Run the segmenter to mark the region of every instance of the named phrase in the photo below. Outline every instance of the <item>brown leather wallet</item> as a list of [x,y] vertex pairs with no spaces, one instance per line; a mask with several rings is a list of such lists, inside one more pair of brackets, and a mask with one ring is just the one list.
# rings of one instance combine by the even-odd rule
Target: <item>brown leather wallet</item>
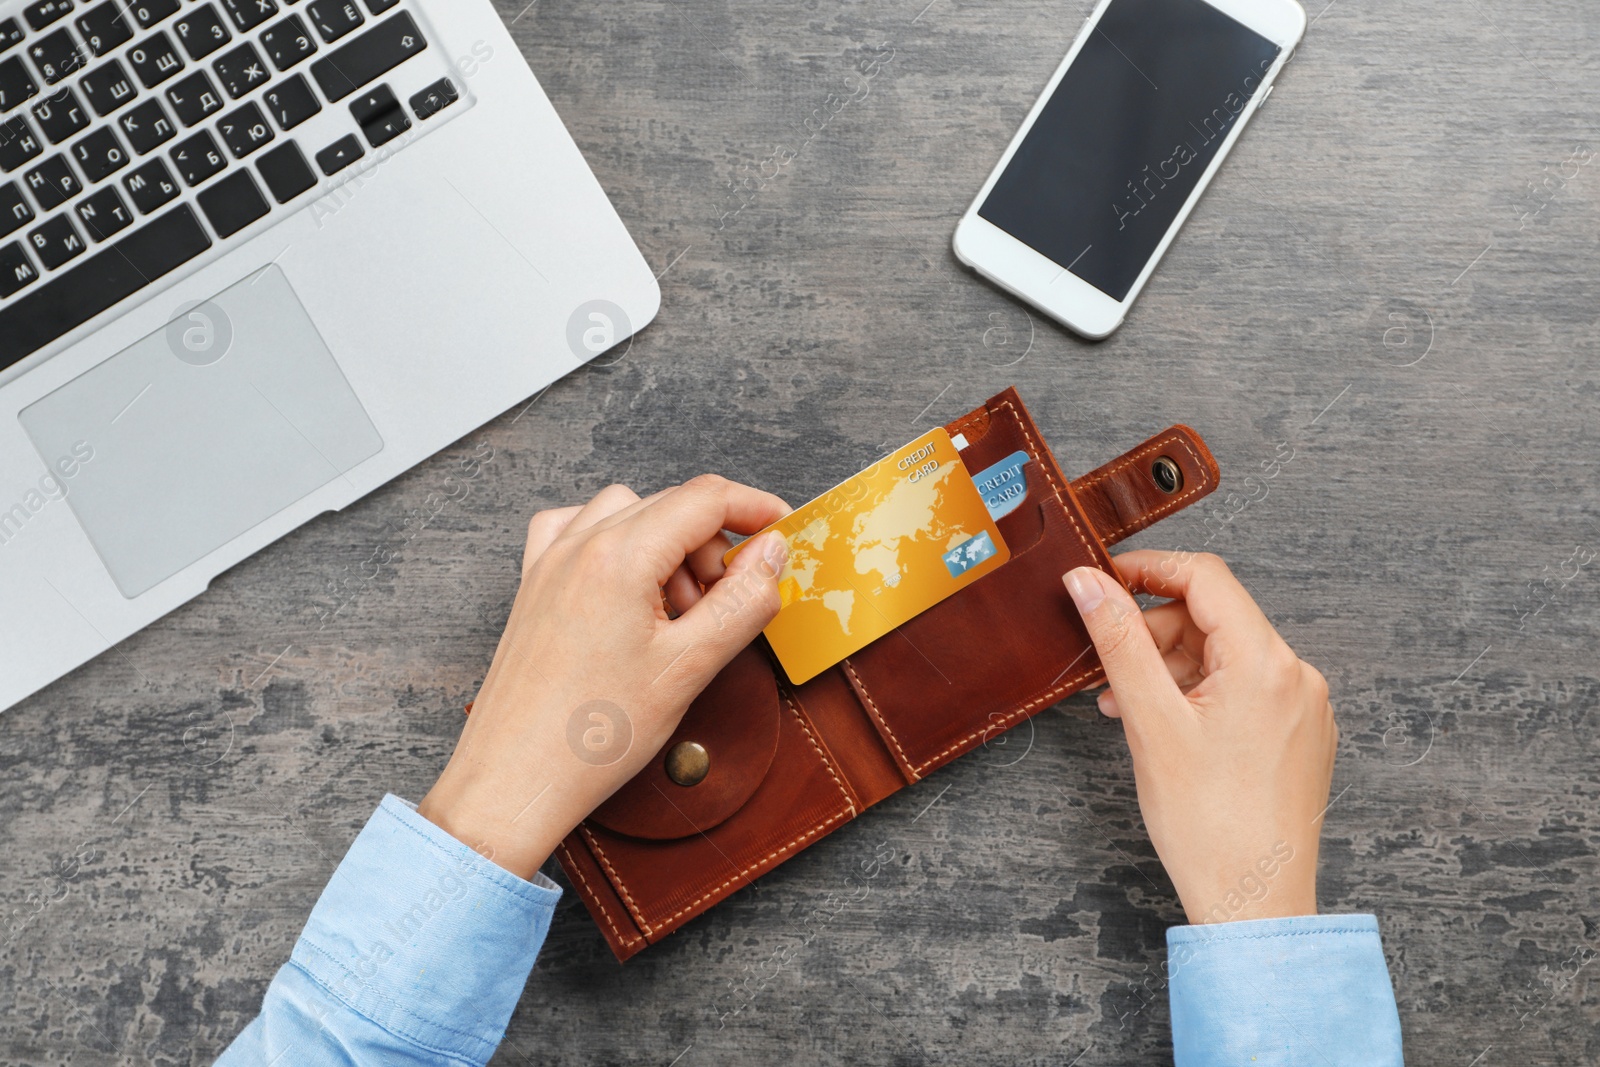
[[[1020,450],[1027,452],[1025,504],[997,521],[1012,556],[1007,563],[802,686],[789,685],[762,638],[743,650],[695,701],[658,757],[575,829],[558,848],[559,861],[620,961],[626,960],[884,798],[1101,677],[1100,664],[1061,579],[1065,571],[1087,564],[1114,573],[1107,547],[1215,490],[1219,467],[1200,437],[1186,426],[1175,426],[1072,483],[1065,478],[1013,388],[946,427],[967,440],[962,462],[974,474]],[[696,784],[680,785],[668,772],[669,755],[683,742],[697,743],[710,758]]]

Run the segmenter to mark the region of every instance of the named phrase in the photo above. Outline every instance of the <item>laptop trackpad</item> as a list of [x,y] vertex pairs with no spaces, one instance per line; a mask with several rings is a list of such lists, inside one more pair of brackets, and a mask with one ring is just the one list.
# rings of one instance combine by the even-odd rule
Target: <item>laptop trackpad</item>
[[378,453],[384,444],[281,269],[272,264],[232,286],[23,410],[18,418],[47,466],[92,449],[92,460],[79,466],[66,499],[124,597],[136,597]]

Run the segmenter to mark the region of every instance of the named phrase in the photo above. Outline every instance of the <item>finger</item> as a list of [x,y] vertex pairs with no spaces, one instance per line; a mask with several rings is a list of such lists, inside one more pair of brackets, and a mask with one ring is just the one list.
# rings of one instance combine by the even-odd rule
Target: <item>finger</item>
[[733,545],[725,534],[720,532],[708,542],[689,554],[688,565],[701,586],[709,586],[722,577],[727,568],[723,561],[723,557]]
[[1115,579],[1094,567],[1079,567],[1063,576],[1066,587],[1081,615],[1101,661],[1117,703],[1124,716],[1138,718],[1147,715],[1160,715],[1185,704],[1180,690],[1174,682],[1138,606]]
[[1114,560],[1118,570],[1133,590],[1184,601],[1195,624],[1207,635],[1219,634],[1231,640],[1255,645],[1278,634],[1254,600],[1223,561],[1214,555],[1140,550],[1122,554]]
[[1206,635],[1194,622],[1187,605],[1181,601],[1173,601],[1144,610],[1144,616],[1158,649],[1165,653],[1180,649],[1188,653],[1197,660],[1201,658],[1205,644]]
[[672,644],[679,646],[676,660],[678,677],[698,690],[769,624],[781,606],[777,585],[788,553],[782,535],[773,532],[756,539],[735,557],[723,578],[707,589],[695,605],[668,626]]
[[691,553],[701,548],[725,529],[741,533],[753,533],[784,517],[790,510],[779,497],[714,475],[702,475],[669,492],[635,514],[627,525],[639,527],[639,550],[646,555],[659,581],[664,582]]
[[667,604],[675,615],[680,616],[690,609],[703,595],[699,584],[687,563],[680,566],[668,580],[663,589]]
[[576,506],[537,512],[530,521],[522,565],[522,572],[525,576],[533,565],[568,526],[581,509]]
[[568,525],[568,532],[575,534],[595,527],[610,517],[639,503],[640,497],[627,485],[613,484],[603,489],[581,507]]

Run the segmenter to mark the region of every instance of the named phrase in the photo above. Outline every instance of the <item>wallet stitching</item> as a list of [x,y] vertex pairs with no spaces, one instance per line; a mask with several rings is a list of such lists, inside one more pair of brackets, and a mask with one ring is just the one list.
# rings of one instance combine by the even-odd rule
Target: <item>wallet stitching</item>
[[600,860],[612,882],[619,890],[632,915],[643,930],[647,939],[663,928],[672,927],[680,917],[694,910],[704,901],[715,896],[737,881],[748,880],[748,876],[840,820],[857,816],[854,803],[787,690],[785,699],[822,763],[837,787],[847,806],[847,810],[838,812],[705,893],[653,927],[645,919],[620,876],[609,862],[598,842],[586,828],[581,828],[585,838]]
[[1086,482],[1086,487],[1097,486],[1121,470],[1153,452],[1162,450],[1175,443],[1183,448],[1201,471],[1201,481],[1198,485],[1156,509],[1146,512],[1105,535],[1109,537],[1118,537],[1132,530],[1149,525],[1180,505],[1186,500],[1210,486],[1209,471],[1187,440],[1180,434],[1155,441],[1131,455],[1123,462],[1092,482]]
[[785,701],[795,715],[798,722],[835,784],[849,808],[849,812],[852,817],[858,814],[853,799],[836,772],[831,762],[811,731],[807,722],[795,702],[791,691],[785,689],[783,693]]
[[654,932],[651,926],[645,919],[640,908],[632,898],[626,885],[610,863],[598,841],[586,827],[580,827],[585,838],[605,869],[611,881],[618,889],[627,907],[647,939],[652,936]]
[[787,844],[775,850],[716,887],[710,890],[663,921],[661,926],[670,926],[681,916],[695,909],[704,901],[719,894],[724,889],[735,882],[743,880],[747,881],[750,874],[763,869],[778,857],[789,851],[802,842],[816,835],[834,823],[851,816],[855,813],[852,805],[851,810],[838,812]]
[[566,860],[569,871],[576,876],[581,886],[581,891],[598,909],[618,942],[624,948],[631,948],[645,939],[641,937],[626,940],[613,920],[609,909],[601,897],[590,886],[580,867],[572,857],[571,852],[564,841],[559,847]]
[[[896,734],[880,713],[872,696],[847,657],[843,663],[866,702],[870,713],[888,736],[904,766],[911,773],[913,781],[919,780],[926,771],[947,755],[994,729],[994,722],[958,741],[919,765],[912,765]],[[1092,560],[1095,556],[1093,548],[1075,517],[1062,499],[1060,487],[1040,453],[1038,443],[1012,401],[1007,400],[989,413],[1002,409],[1009,411],[1027,444],[1029,453],[1045,476],[1059,507]],[[1092,669],[1006,716],[1000,722],[1007,725],[1044,701],[1052,701],[1055,697],[1093,675],[1099,668]]]
[[844,666],[867,705],[869,712],[889,738],[900,760],[902,766],[911,776],[913,782],[917,781],[921,776],[919,771],[912,763],[902,747],[896,734],[883,717],[869,691],[847,657]]
[[1102,669],[1097,667],[1084,672],[1006,715],[996,722],[992,722],[981,729],[959,740],[934,756],[917,768],[919,772],[931,767],[947,756],[958,751],[973,741],[994,731],[1008,729],[1012,723],[1026,717],[1036,708],[1049,705],[1085,680],[1097,674]]

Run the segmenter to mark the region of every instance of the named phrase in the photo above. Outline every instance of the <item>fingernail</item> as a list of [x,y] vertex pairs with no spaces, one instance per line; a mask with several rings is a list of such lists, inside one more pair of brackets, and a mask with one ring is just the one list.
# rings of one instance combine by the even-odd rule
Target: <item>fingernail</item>
[[767,536],[761,548],[762,557],[773,575],[779,573],[784,566],[788,557],[788,550],[786,542],[781,533],[774,531]]
[[1065,574],[1064,578],[1067,589],[1081,614],[1087,615],[1096,609],[1105,598],[1106,592],[1093,568],[1081,567]]

